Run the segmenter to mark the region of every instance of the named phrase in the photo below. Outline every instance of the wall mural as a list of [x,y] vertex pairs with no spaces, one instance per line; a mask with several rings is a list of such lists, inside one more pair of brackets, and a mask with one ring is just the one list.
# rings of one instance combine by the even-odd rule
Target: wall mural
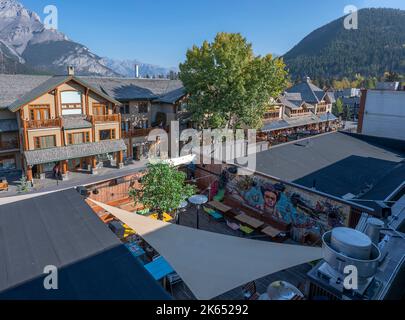
[[286,224],[291,225],[293,232],[298,230],[302,234],[310,233],[319,239],[323,233],[335,227],[344,226],[348,226],[351,207],[347,205],[322,196],[299,188],[283,184],[278,181],[272,179],[259,176],[240,176],[232,174],[228,172],[226,186],[228,194],[245,205],[254,209],[264,216]]

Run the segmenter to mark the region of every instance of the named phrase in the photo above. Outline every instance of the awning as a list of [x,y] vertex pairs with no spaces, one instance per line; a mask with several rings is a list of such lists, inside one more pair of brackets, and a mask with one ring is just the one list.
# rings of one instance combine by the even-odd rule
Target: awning
[[68,160],[75,159],[92,156],[100,155],[110,153],[122,151],[126,150],[127,148],[123,140],[107,140],[94,143],[83,144],[77,145],[73,145],[48,149],[29,151],[25,152],[26,161],[29,166],[37,165],[56,162],[64,160]]
[[211,299],[245,284],[274,273],[305,263],[321,259],[323,254],[321,248],[287,245],[247,239],[223,235],[194,229],[151,219],[91,200],[98,206],[101,207],[129,226],[164,257],[186,284],[197,298],[203,300]]

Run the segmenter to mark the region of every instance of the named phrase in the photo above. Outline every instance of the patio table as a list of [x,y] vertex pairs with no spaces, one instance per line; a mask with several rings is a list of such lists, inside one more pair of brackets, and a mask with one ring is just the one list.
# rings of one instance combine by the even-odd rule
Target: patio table
[[140,257],[144,255],[145,255],[145,251],[138,245],[135,243],[127,243],[129,244],[125,244],[125,245],[134,257]]
[[265,228],[261,231],[265,234],[273,238],[274,238],[281,234],[283,232],[271,226],[269,226]]
[[158,281],[175,272],[174,271],[173,269],[170,265],[163,257],[158,258],[152,262],[146,265],[145,264],[145,269],[153,276],[156,281]]
[[212,201],[208,203],[209,206],[221,212],[226,213],[233,209],[232,208],[220,202],[216,201]]
[[245,224],[246,224],[255,229],[257,229],[264,225],[264,222],[257,219],[251,217],[244,213],[241,214],[235,217],[237,220]]

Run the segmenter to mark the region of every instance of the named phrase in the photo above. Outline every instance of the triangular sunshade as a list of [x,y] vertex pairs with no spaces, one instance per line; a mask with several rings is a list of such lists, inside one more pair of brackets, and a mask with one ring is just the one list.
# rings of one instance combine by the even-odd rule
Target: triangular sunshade
[[96,204],[113,215],[118,219],[129,226],[165,258],[199,300],[209,300],[245,284],[266,276],[286,269],[322,258],[322,249],[318,248],[280,244],[234,237],[190,228],[155,220],[98,202],[91,200]]

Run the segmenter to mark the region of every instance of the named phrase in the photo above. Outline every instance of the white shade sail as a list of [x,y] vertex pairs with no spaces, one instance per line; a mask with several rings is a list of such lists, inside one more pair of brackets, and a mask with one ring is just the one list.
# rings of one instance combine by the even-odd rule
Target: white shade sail
[[196,297],[201,300],[209,300],[245,284],[274,273],[305,263],[322,259],[322,248],[317,248],[280,244],[228,236],[190,228],[155,220],[132,213],[91,200],[97,205],[112,214],[118,219],[129,226],[165,258],[187,285]]

